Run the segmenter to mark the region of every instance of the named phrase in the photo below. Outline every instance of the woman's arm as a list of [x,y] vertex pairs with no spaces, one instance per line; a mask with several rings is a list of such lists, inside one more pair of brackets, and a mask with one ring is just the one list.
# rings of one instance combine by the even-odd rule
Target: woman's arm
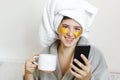
[[24,80],[34,80],[34,78],[33,74],[29,73],[26,71],[24,76]]

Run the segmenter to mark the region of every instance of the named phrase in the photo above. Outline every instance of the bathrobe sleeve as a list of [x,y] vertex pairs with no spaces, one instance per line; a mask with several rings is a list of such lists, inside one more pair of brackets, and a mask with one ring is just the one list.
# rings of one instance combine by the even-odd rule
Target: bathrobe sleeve
[[110,73],[109,73],[107,64],[104,57],[101,52],[101,51],[96,48],[97,47],[92,46],[91,49],[89,57],[89,60],[92,65],[92,76],[91,80],[111,80],[110,77]]

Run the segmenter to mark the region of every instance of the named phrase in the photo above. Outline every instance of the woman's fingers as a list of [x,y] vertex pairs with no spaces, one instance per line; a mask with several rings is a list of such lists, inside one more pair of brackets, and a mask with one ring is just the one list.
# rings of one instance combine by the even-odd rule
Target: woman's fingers
[[86,65],[90,65],[90,64],[87,58],[82,54],[80,56],[83,60],[85,64]]
[[33,56],[27,60],[26,59],[25,66],[25,70],[31,73],[33,73],[37,67],[37,65],[33,63],[37,60],[36,59],[32,57],[36,56],[39,56],[39,54],[34,54]]
[[88,72],[90,70],[91,70],[92,65],[90,64],[88,59],[82,54],[80,56],[83,60],[85,64],[86,68],[84,70]]
[[29,60],[31,64],[37,65],[36,61],[38,56],[40,55],[40,53],[37,53],[33,54],[31,58]]
[[73,73],[71,74],[78,78],[82,78],[82,76],[71,69],[70,68],[70,72]]
[[86,66],[76,59],[74,59],[74,61],[82,70],[86,70]]
[[76,65],[71,64],[71,68],[74,70],[71,71],[75,70],[73,71],[83,76],[87,75],[86,74],[84,71],[75,66]]
[[29,68],[36,68],[36,65],[34,64],[33,63],[34,60],[32,59],[30,59],[26,61],[26,67]]
[[37,53],[33,54],[31,58],[34,58],[35,56],[39,56],[40,54],[41,53]]
[[86,57],[82,54],[80,56],[83,60],[85,64],[81,63],[79,60],[75,59],[73,61],[81,68],[79,68],[73,64],[71,64],[70,72],[76,77],[80,79],[85,79],[86,80],[88,77],[88,80],[91,76],[91,65]]

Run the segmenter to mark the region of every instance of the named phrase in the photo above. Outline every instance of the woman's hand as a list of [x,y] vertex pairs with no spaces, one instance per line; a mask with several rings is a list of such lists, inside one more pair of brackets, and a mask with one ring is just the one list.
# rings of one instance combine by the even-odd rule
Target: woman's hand
[[[70,72],[73,74],[71,75],[73,75],[80,80],[90,80],[92,75],[91,71],[91,67],[92,67],[87,58],[82,54],[80,55],[83,60],[85,64],[85,65],[80,62],[76,59],[74,59],[74,62],[82,69],[77,68],[75,65],[71,64]],[[74,69],[76,71],[71,70]]]
[[25,66],[25,72],[29,73],[30,74],[31,74],[36,70],[37,66],[37,65],[33,63],[36,61],[34,57],[33,59],[34,56],[39,56],[39,54],[34,54],[32,57],[27,60],[26,59]]
[[37,65],[33,63],[36,61],[34,57],[35,56],[39,56],[39,54],[34,54],[32,57],[27,60],[26,59],[25,66],[25,74],[24,79],[27,80],[34,80],[33,76],[33,72],[37,69]]

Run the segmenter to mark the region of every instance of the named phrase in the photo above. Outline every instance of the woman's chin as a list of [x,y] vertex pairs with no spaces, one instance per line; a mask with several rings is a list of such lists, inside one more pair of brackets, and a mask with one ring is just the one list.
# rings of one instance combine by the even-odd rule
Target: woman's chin
[[66,43],[65,46],[67,47],[71,47],[75,45],[72,43]]

